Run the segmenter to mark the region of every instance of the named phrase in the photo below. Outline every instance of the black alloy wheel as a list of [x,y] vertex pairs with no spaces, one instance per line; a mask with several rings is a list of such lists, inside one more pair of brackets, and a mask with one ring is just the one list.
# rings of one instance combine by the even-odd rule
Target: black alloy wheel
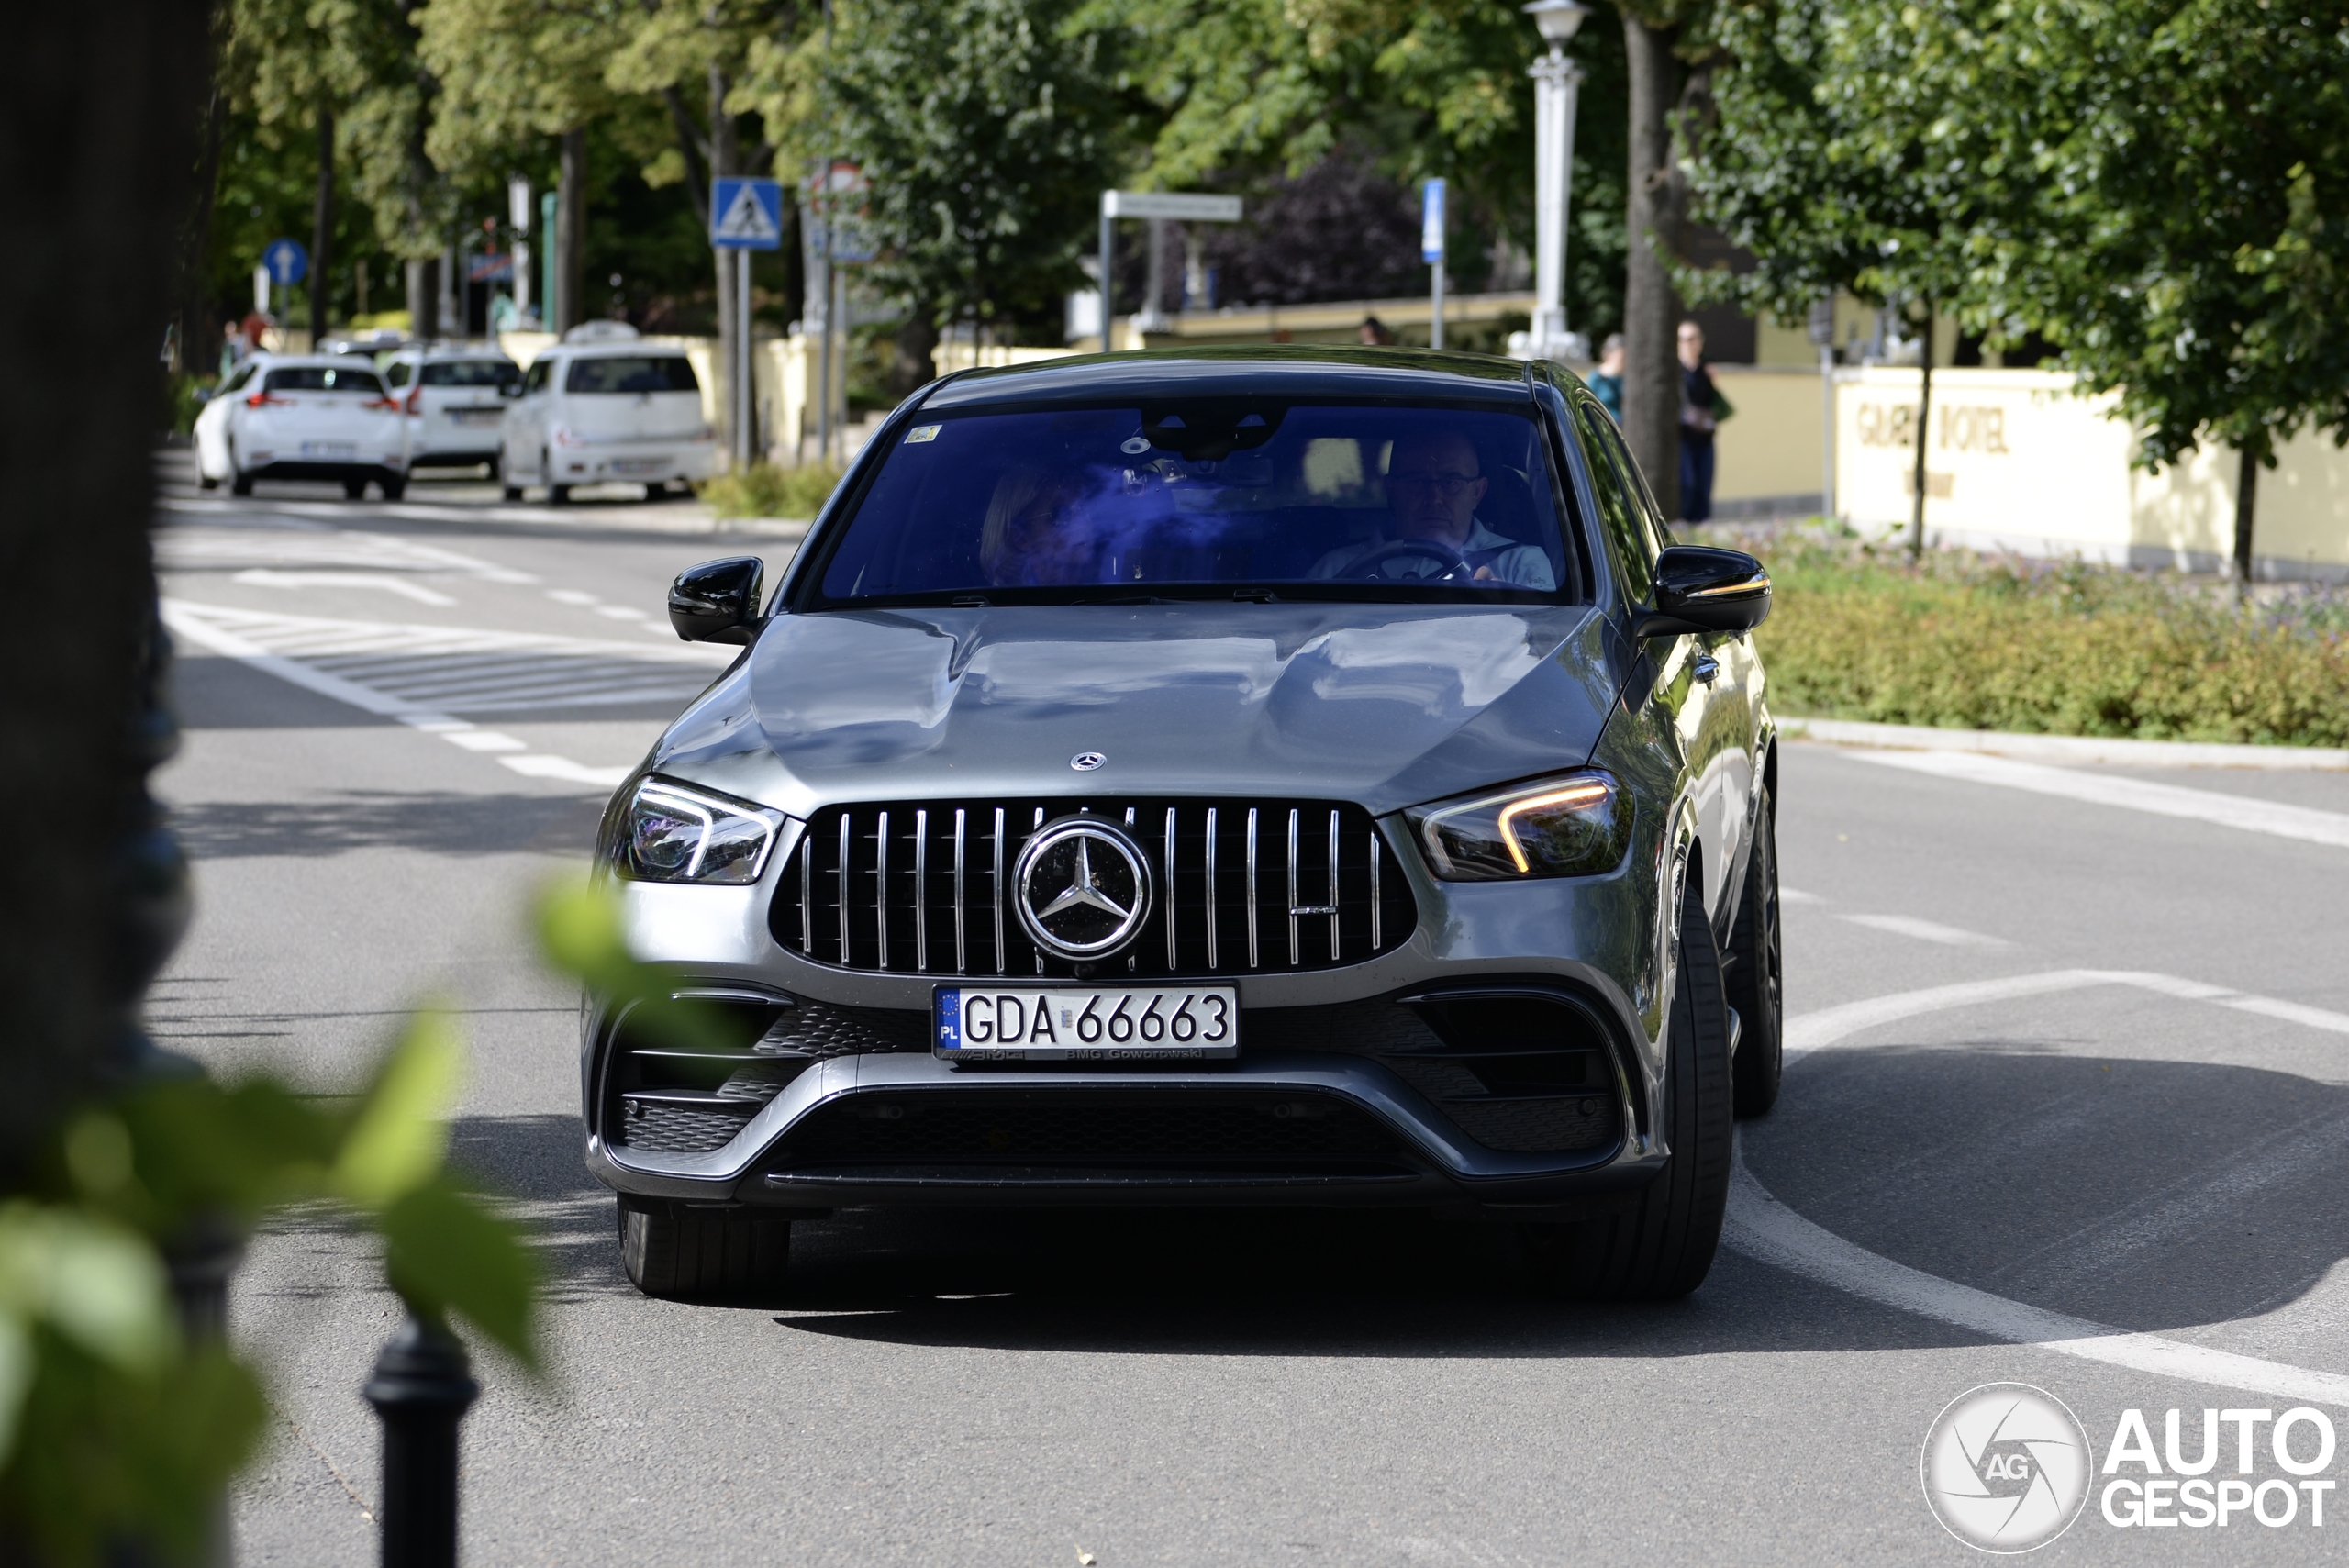
[[1727,1204],[1734,1129],[1727,1005],[1714,939],[1695,888],[1681,901],[1677,981],[1671,1005],[1665,1090],[1661,1118],[1671,1153],[1665,1167],[1647,1186],[1596,1218],[1581,1222],[1531,1224],[1520,1230],[1530,1273],[1544,1294],[1583,1300],[1663,1300],[1687,1296],[1704,1282],[1717,1250]]
[[1783,1006],[1781,906],[1775,851],[1775,802],[1765,785],[1760,792],[1755,827],[1740,911],[1725,954],[1729,1004],[1741,1017],[1741,1037],[1733,1065],[1735,1113],[1741,1118],[1765,1115],[1778,1100],[1783,1071]]
[[791,1220],[754,1211],[701,1208],[674,1201],[620,1195],[617,1200],[621,1261],[628,1278],[643,1293],[655,1297],[702,1298],[741,1296],[773,1290],[782,1283],[787,1271]]

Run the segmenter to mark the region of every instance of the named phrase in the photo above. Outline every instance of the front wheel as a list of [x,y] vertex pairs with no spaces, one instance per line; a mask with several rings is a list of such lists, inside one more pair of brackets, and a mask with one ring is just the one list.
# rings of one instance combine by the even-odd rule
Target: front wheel
[[348,500],[357,501],[363,498],[368,481],[362,479],[345,479],[342,483],[343,493]]
[[781,1283],[787,1270],[790,1220],[751,1211],[698,1208],[679,1202],[622,1195],[617,1200],[622,1264],[628,1277],[643,1294],[658,1297],[710,1297],[772,1289]]
[[1536,1284],[1551,1295],[1598,1300],[1662,1300],[1686,1296],[1703,1283],[1717,1250],[1726,1208],[1732,1146],[1731,1068],[1726,998],[1710,925],[1693,889],[1679,910],[1678,975],[1671,1007],[1664,1092],[1660,1118],[1671,1150],[1666,1166],[1645,1188],[1600,1218],[1578,1223],[1528,1225],[1520,1232],[1529,1266]]
[[403,477],[391,477],[379,482],[383,496],[385,501],[394,502],[401,500],[404,495],[406,480]]
[[1768,1113],[1778,1098],[1783,1068],[1782,944],[1778,880],[1775,854],[1775,803],[1766,786],[1760,790],[1753,839],[1739,914],[1727,946],[1727,996],[1741,1018],[1741,1037],[1733,1065],[1735,1112],[1742,1118]]

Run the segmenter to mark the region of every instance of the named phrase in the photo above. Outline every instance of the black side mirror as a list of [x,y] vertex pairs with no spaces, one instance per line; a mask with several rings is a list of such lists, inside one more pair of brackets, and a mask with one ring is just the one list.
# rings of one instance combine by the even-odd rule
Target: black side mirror
[[1770,610],[1771,581],[1765,569],[1755,558],[1742,552],[1701,546],[1672,546],[1660,552],[1655,564],[1655,608],[1640,615],[1637,629],[1641,638],[1694,633],[1744,633],[1765,622]]
[[667,604],[673,626],[684,640],[742,644],[751,642],[763,585],[763,562],[758,557],[736,557],[707,562],[687,569],[674,580]]

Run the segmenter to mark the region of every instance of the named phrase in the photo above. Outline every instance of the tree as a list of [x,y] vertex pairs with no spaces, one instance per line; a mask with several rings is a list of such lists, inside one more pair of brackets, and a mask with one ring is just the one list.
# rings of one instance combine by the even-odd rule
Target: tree
[[[1082,282],[1076,260],[1093,235],[1099,192],[1112,176],[1119,108],[1099,67],[1097,36],[1066,26],[1070,6],[1052,0],[842,0],[831,49],[807,57],[788,75],[776,60],[764,83],[769,103],[796,82],[820,108],[821,148],[859,164],[871,188],[863,221],[881,251],[867,272],[876,286],[907,299],[913,353],[923,354],[941,322],[966,316],[997,323],[1052,308],[1062,292]],[[801,139],[814,150],[815,126]]]

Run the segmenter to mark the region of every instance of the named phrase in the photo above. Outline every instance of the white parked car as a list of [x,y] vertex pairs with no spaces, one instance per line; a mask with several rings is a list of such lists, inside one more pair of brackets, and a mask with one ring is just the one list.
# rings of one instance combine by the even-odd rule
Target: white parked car
[[405,415],[409,470],[488,465],[492,477],[499,473],[501,435],[511,393],[521,383],[522,370],[500,351],[479,348],[409,348],[397,352],[384,367],[384,375]]
[[573,486],[612,482],[643,484],[650,497],[669,493],[671,486],[707,478],[715,471],[716,436],[704,416],[698,380],[682,348],[643,341],[619,323],[595,323],[573,332],[532,362],[504,423],[502,467],[507,499],[518,500],[528,484],[545,484],[551,503],[567,503]]
[[365,361],[347,356],[289,356],[257,353],[236,369],[211,396],[195,422],[199,486],[209,491],[226,481],[235,495],[249,495],[257,478],[340,481],[351,499],[360,499],[370,481],[379,484],[385,499],[398,499],[405,488],[407,467],[404,422],[376,370]]

